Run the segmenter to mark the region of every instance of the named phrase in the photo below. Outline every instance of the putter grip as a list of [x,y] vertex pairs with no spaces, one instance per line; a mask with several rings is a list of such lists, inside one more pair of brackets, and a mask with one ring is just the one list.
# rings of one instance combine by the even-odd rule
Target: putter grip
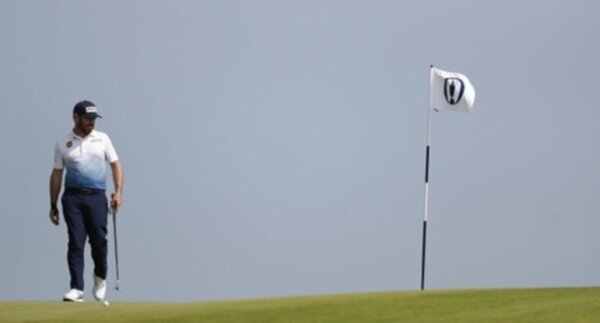
[[110,214],[115,215],[115,211],[112,201],[115,195],[115,193],[112,193],[111,196],[111,201],[109,202]]

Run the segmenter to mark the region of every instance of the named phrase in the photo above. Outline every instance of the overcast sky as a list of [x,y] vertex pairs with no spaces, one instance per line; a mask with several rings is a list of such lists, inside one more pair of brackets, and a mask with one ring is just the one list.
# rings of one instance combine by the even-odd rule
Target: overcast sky
[[[600,92],[600,2],[594,1],[10,1],[0,0],[0,129],[1,151],[0,300],[59,300],[69,286],[66,226],[54,227],[49,220],[48,184],[55,141],[72,129],[71,109],[79,99],[95,101],[101,116],[96,128],[109,134],[119,154],[125,173],[124,203],[119,216],[119,249],[122,292],[107,295],[113,301],[190,301],[291,295],[420,289],[420,273],[429,65],[468,75],[478,93],[474,113],[442,112],[433,114],[426,288],[431,289],[578,286],[600,285],[600,113],[598,96]],[[86,297],[91,300],[92,262],[86,245]],[[115,285],[114,256],[110,230],[109,286]]]

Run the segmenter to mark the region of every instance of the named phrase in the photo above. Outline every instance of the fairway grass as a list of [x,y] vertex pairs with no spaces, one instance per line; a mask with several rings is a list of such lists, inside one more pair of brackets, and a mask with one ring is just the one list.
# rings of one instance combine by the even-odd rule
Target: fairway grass
[[338,322],[342,323],[359,322],[570,322],[600,322],[600,287],[582,288],[513,289],[479,290],[390,292],[316,296],[191,303],[112,303],[110,307],[103,307],[100,302],[88,302],[81,304],[57,302],[0,302],[0,322],[212,322]]

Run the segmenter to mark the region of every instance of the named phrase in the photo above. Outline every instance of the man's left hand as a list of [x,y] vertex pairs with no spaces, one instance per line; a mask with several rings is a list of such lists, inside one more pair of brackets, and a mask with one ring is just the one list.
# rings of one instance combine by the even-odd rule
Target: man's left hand
[[116,193],[112,195],[112,199],[111,200],[110,205],[113,210],[113,213],[116,214],[117,212],[117,211],[121,205],[122,197],[121,198],[121,193]]

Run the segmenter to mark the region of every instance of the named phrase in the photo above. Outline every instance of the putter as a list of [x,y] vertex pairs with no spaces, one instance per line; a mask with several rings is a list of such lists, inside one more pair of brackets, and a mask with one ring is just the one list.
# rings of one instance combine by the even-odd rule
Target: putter
[[[116,286],[113,288],[117,291],[121,290],[120,284],[119,267],[118,254],[117,235],[117,231],[116,214],[117,212],[113,207],[111,203],[111,210],[113,221],[114,244],[115,246],[115,255],[116,277]],[[115,193],[111,194],[111,201],[114,196],[114,194]]]

